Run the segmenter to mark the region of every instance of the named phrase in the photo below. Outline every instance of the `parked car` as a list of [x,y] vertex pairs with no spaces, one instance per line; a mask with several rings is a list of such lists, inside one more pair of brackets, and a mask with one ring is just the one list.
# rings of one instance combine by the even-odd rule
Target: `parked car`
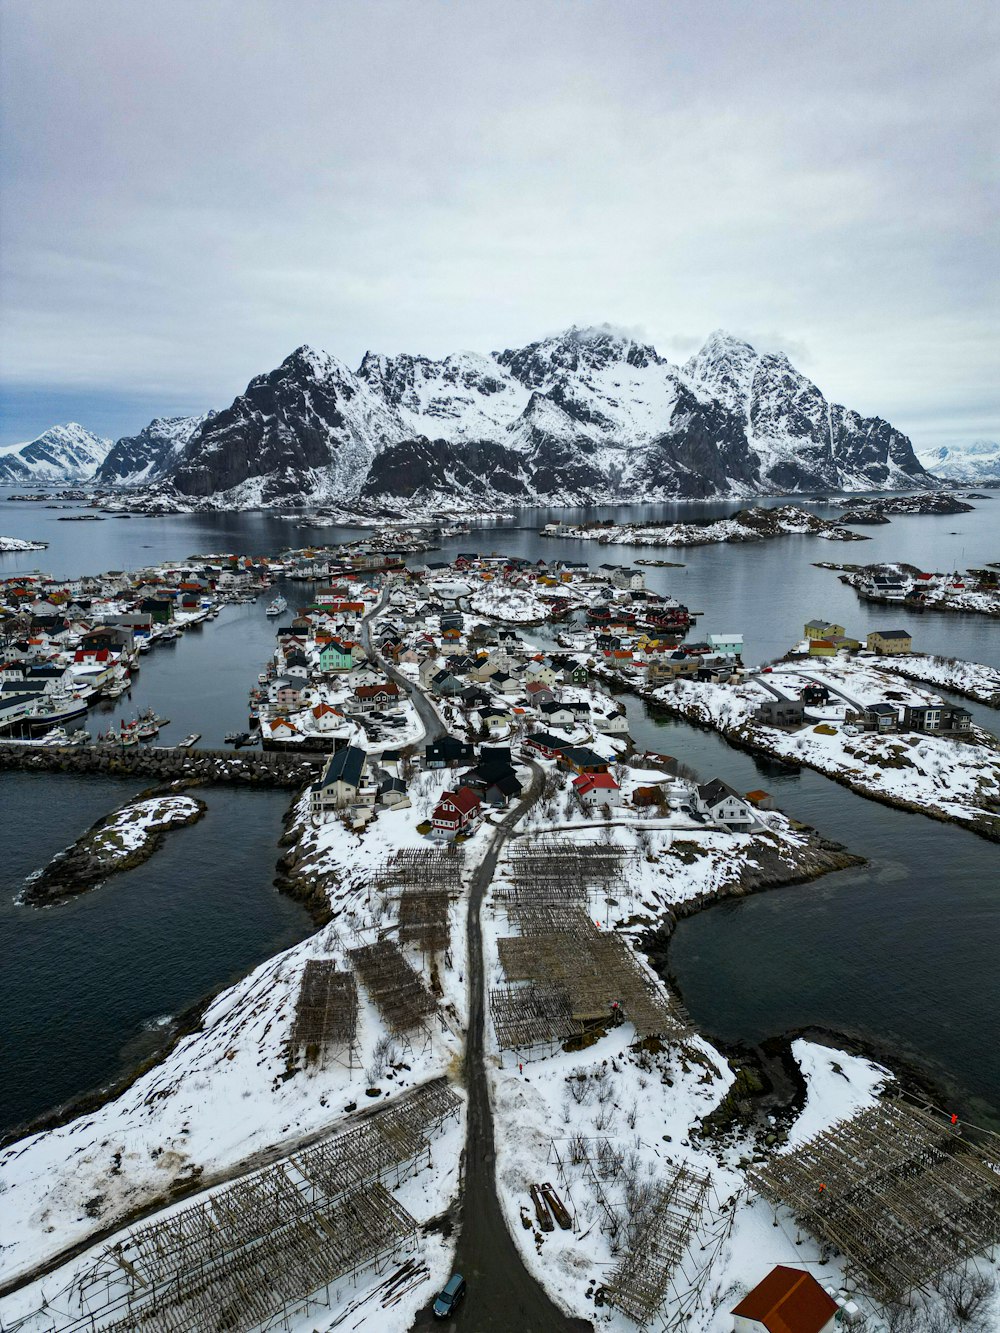
[[466,1283],[463,1277],[457,1273],[452,1275],[435,1300],[432,1308],[434,1316],[438,1318],[448,1318],[455,1313],[466,1292]]

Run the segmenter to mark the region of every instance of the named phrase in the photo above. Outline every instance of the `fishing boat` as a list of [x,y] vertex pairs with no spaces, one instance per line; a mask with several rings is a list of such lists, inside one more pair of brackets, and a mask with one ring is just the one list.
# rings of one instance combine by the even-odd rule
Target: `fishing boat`
[[158,733],[160,724],[154,712],[150,707],[140,713],[136,721],[137,734],[140,740],[147,740],[155,738]]
[[119,744],[124,747],[137,745],[139,741],[138,729],[136,722],[127,722],[123,719],[120,725],[119,740]]
[[65,722],[85,715],[87,711],[87,702],[62,694],[55,694],[50,696],[44,696],[26,716],[30,732],[34,732],[60,726]]
[[265,614],[270,617],[275,617],[281,615],[287,608],[287,601],[279,594],[266,608]]

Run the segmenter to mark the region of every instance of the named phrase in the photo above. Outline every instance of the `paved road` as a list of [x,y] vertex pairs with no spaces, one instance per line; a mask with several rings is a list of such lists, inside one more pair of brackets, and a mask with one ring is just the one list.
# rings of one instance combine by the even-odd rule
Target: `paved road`
[[[524,1266],[509,1231],[496,1192],[493,1124],[484,1057],[484,977],[480,908],[493,877],[500,852],[515,824],[540,797],[543,780],[542,768],[532,762],[532,780],[526,795],[499,823],[491,847],[471,882],[467,932],[470,985],[470,1015],[464,1067],[469,1097],[461,1228],[454,1267],[468,1280],[469,1294],[455,1325],[480,1333],[585,1333],[593,1328],[589,1321],[567,1317],[553,1303]],[[418,1313],[413,1329],[438,1327],[427,1308]]]
[[369,621],[385,607],[390,590],[388,586],[379,602],[361,621],[361,638],[362,644],[371,659],[410,697],[425,729],[425,742],[437,740],[446,733],[446,728],[424,691],[379,654],[372,646]]

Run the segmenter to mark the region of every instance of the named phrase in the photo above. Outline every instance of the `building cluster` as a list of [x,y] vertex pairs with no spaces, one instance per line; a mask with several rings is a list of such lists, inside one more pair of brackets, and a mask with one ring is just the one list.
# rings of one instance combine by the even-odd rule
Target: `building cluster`
[[214,617],[228,600],[254,599],[282,569],[280,562],[232,556],[58,580],[41,574],[22,574],[0,581],[0,732],[9,736],[39,736],[69,718],[81,717],[99,697],[123,694],[143,655],[158,644],[173,641],[190,625]]
[[[466,836],[489,810],[502,808],[523,794],[527,763],[540,763],[560,778],[576,807],[603,812],[620,805],[653,806],[719,829],[746,830],[758,823],[754,803],[716,782],[699,787],[679,781],[638,785],[624,793],[619,753],[630,742],[625,711],[596,685],[594,659],[563,651],[544,652],[527,645],[516,629],[493,623],[468,610],[470,571],[511,585],[543,576],[517,561],[463,556],[452,566],[436,566],[388,574],[381,594],[374,583],[337,584],[317,592],[313,602],[279,631],[274,667],[260,690],[265,745],[306,743],[333,751],[310,793],[311,812],[316,820],[346,816],[356,825],[366,823],[381,807],[406,808],[410,803],[404,775],[417,766],[426,771],[456,770],[427,823],[431,836]],[[432,703],[441,725],[416,754],[406,738],[413,688]],[[368,617],[369,652],[361,642],[364,617]],[[380,596],[377,614],[368,614]]]

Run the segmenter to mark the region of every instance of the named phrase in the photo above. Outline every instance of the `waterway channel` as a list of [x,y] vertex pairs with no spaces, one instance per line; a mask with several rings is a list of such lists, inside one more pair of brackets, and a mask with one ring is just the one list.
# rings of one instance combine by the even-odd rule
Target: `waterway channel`
[[[921,1065],[967,1105],[1000,1123],[1000,1061],[996,1016],[1000,1009],[1000,849],[966,831],[874,804],[806,769],[794,775],[729,748],[719,737],[680,722],[658,722],[632,701],[632,731],[639,745],[674,754],[706,778],[718,774],[740,790],[764,786],[784,810],[871,859],[865,868],[709,910],[680,924],[669,959],[695,1021],[725,1039],[752,1041],[811,1024],[856,1034]],[[8,1076],[3,1122],[11,1124],[117,1075],[149,1037],[149,1027],[309,930],[304,914],[271,888],[283,794],[211,792],[207,819],[172,836],[152,861],[84,898],[40,913],[12,906],[24,876],[124,797],[120,783],[10,773],[0,779],[0,924],[4,945],[4,1053]],[[816,561],[906,560],[949,570],[997,559],[995,498],[960,516],[896,519],[863,543],[838,544],[802,537],[750,545],[655,551],[539,537],[546,511],[531,511],[446,542],[441,552],[416,559],[448,560],[464,549],[620,564],[659,554],[685,567],[648,570],[648,585],[672,591],[703,616],[695,633],[743,631],[750,662],[784,653],[811,616],[829,616],[855,632],[898,625],[901,616],[862,602]],[[262,552],[349,535],[262,515],[206,515],[59,525],[52,511],[0,501],[0,533],[52,540],[50,551],[0,557],[0,575],[40,566],[60,574],[128,567],[202,550]],[[210,746],[246,719],[246,693],[274,642],[262,602],[232,609],[176,645],[147,654],[133,697],[120,700],[112,716],[149,704],[173,719],[165,741],[196,730]],[[1000,625],[981,617],[926,613],[907,622],[919,649],[1000,665]],[[600,516],[709,518],[733,511],[732,502],[610,511]],[[285,588],[292,607],[310,595],[307,586]],[[977,720],[996,727],[1000,714],[976,707]]]

